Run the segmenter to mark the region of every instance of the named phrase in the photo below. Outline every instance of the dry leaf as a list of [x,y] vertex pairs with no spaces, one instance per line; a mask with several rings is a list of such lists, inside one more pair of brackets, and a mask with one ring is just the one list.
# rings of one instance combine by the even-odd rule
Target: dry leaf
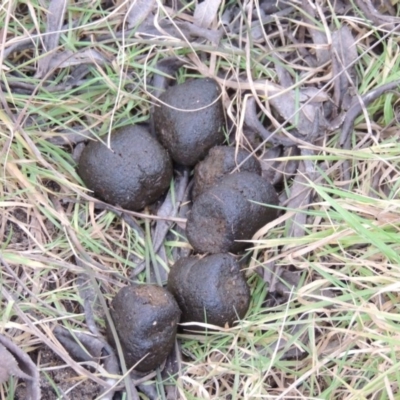
[[67,5],[67,0],[51,0],[48,8],[47,21],[47,25],[46,34],[43,41],[44,45],[44,50],[45,56],[39,59],[37,72],[35,76],[37,78],[42,78],[49,71],[50,67],[50,63],[53,56],[52,54],[45,54],[47,53],[51,53],[58,45]]
[[[174,189],[170,189],[163,203],[157,211],[157,216],[165,217],[165,220],[158,220],[155,227],[152,231],[152,245],[155,253],[159,253],[162,249],[165,238],[169,230],[173,224],[173,221],[167,219],[176,216],[179,208],[183,201],[188,186],[189,176],[189,171],[187,168],[183,168],[180,174],[176,174],[174,185]],[[156,261],[156,265],[152,265],[156,275],[158,274],[162,281],[166,280],[165,269],[159,266]],[[142,265],[146,261],[144,261],[136,267],[140,269]]]
[[[291,209],[297,209],[302,208],[305,212],[310,202],[311,198],[312,190],[311,188],[306,186],[307,181],[305,177],[301,175],[297,175],[292,185],[291,190],[290,198],[287,207]],[[287,222],[290,224],[288,234],[289,237],[299,237],[304,236],[307,217],[306,213],[300,211],[295,213],[292,219]]]
[[194,14],[194,23],[200,27],[205,28],[209,28],[216,17],[221,1],[222,0],[205,0],[201,3],[197,2],[196,8]]
[[356,73],[354,63],[357,58],[356,42],[350,30],[347,26],[343,26],[332,34],[332,47],[331,51],[332,59],[332,72],[334,79],[334,94],[333,99],[337,107],[347,110],[351,103],[351,97],[348,92],[352,85],[356,88]]
[[296,90],[283,90],[293,87],[293,81],[288,71],[277,62],[276,61],[275,66],[281,89],[277,91],[277,93],[282,92],[279,96],[274,96],[274,92],[278,89],[278,86],[272,89],[271,94],[270,103],[286,121],[290,121],[294,125],[295,125],[299,132],[306,135],[313,129],[316,111],[320,109],[320,104],[317,104],[329,100],[327,93],[316,88],[310,87],[303,88]]
[[92,361],[98,362],[102,355],[104,347],[104,342],[92,335],[86,334],[82,332],[76,332],[72,335],[68,330],[60,326],[56,326],[54,330],[54,334],[58,341],[62,344],[69,354],[74,360],[87,362]]
[[104,368],[111,376],[107,380],[110,389],[106,389],[106,393],[99,397],[105,400],[110,400],[114,398],[116,379],[112,378],[111,375],[119,375],[119,363],[114,351],[104,338],[86,334],[85,333],[76,331],[72,334],[66,329],[60,326],[56,326],[54,330],[54,334],[57,339],[64,347],[70,356],[75,360],[87,362],[100,362],[103,364]]
[[28,394],[25,400],[38,400],[41,398],[39,381],[39,374],[35,364],[32,361],[29,356],[9,339],[2,335],[0,335],[0,358],[1,362],[0,369],[0,384],[4,383],[8,380],[9,376],[15,376],[24,380],[26,385],[26,391]]
[[136,31],[136,33],[152,37],[156,37],[160,35],[168,35],[191,42],[193,37],[201,37],[212,42],[214,44],[218,44],[223,34],[223,30],[216,30],[206,29],[189,22],[179,22],[173,23],[168,20],[163,20],[155,26],[153,22],[146,20]]
[[288,146],[293,145],[292,141],[280,135],[273,134],[265,128],[259,120],[257,116],[256,109],[256,103],[254,97],[249,97],[246,102],[245,107],[245,113],[244,120],[245,126],[253,132],[257,133],[264,141],[269,142],[275,146],[280,145]]
[[[325,33],[320,31],[318,27],[313,28],[309,27],[308,30],[312,38],[313,42],[317,46],[315,46],[318,63],[320,65],[324,64],[329,61],[330,57],[328,46],[328,41]],[[309,16],[305,17],[305,21],[311,26],[315,26],[313,19],[315,16],[315,11],[313,7],[308,0],[302,0],[302,7]]]
[[309,103],[305,105],[299,104],[299,99],[297,93],[294,91],[284,92],[279,96],[275,96],[269,99],[271,106],[287,121],[294,125],[300,133],[306,135],[311,131],[313,124],[316,111],[318,108],[313,104]]
[[[287,6],[278,0],[273,0],[273,2],[268,1],[260,4],[260,15],[261,19],[257,14],[256,20],[252,21],[251,32],[252,39],[259,40],[266,36],[264,26],[271,23],[275,22],[278,18],[284,17],[292,13],[294,7],[290,6]],[[234,31],[237,32],[240,28],[240,24],[236,24],[238,25]]]
[[276,185],[286,180],[286,182],[294,175],[295,175],[299,165],[299,161],[295,157],[300,155],[300,149],[296,146],[287,146],[284,148],[283,155],[284,161],[278,161],[276,165],[274,177],[271,184]]
[[0,370],[0,384],[6,383],[10,376],[16,376],[25,379],[32,379],[27,374],[23,373],[19,367],[17,362],[13,355],[0,343],[0,357],[1,361]]
[[176,175],[174,183],[174,188],[170,189],[163,203],[157,211],[157,216],[163,217],[167,218],[164,220],[158,220],[155,227],[152,242],[154,249],[156,253],[161,246],[169,229],[174,222],[168,219],[168,218],[176,216],[180,205],[183,200],[188,184],[189,178],[189,169],[184,168],[181,174]]
[[157,0],[131,0],[131,4],[128,9],[128,13],[127,18],[128,28],[134,28],[139,26],[147,17],[153,10]]
[[80,65],[85,64],[93,64],[95,63],[100,65],[104,64],[108,61],[105,57],[95,50],[91,49],[73,53],[72,51],[66,51],[58,53],[53,55],[49,63],[49,69],[64,68],[72,66]]
[[168,57],[161,60],[156,64],[154,68],[156,71],[160,71],[160,73],[154,73],[153,78],[152,87],[153,85],[153,96],[158,97],[167,87],[169,81],[180,67],[184,65],[184,61],[179,59],[176,57]]
[[380,13],[374,6],[370,0],[355,0],[356,4],[364,13],[366,17],[370,20],[377,26],[384,25],[386,30],[395,30],[398,26],[400,22],[400,18],[396,17],[388,16]]
[[260,161],[262,170],[262,176],[270,182],[273,182],[275,178],[277,167],[280,162],[276,159],[282,155],[282,146],[275,146],[270,148],[269,148]]

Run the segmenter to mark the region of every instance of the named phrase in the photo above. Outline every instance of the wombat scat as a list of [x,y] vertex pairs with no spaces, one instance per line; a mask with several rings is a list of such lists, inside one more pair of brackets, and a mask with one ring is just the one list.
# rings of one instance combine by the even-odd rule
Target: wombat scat
[[221,180],[223,176],[232,172],[240,165],[236,172],[244,172],[242,171],[253,172],[261,176],[261,167],[260,162],[245,149],[240,149],[236,150],[234,147],[222,146],[214,146],[209,152],[206,158],[195,166],[194,177],[193,199],[197,198],[200,194]]
[[154,108],[153,118],[156,133],[160,141],[168,150],[173,160],[179,164],[187,166],[192,166],[205,157],[211,147],[223,143],[225,137],[222,129],[225,124],[220,88],[214,80],[206,78],[193,80],[171,87],[159,96],[160,104]]
[[168,289],[174,296],[182,312],[182,322],[204,322],[223,327],[227,325],[231,326],[237,320],[244,317],[248,309],[250,301],[250,292],[236,259],[230,254],[213,254],[200,259],[196,257],[183,258],[177,261],[171,269],[168,280]]
[[[146,372],[156,368],[165,360],[172,349],[174,343],[181,312],[172,294],[165,289],[155,285],[146,284],[146,285],[133,284],[125,287],[120,290],[111,302],[110,313],[114,323],[122,348],[128,369],[138,363],[135,369],[142,372]],[[116,345],[109,326],[107,326],[107,336],[111,344]]]
[[186,232],[189,242],[198,253],[224,253],[229,252],[236,253],[252,245],[243,241],[250,240],[256,231],[276,218],[279,211],[273,207],[279,204],[279,199],[273,186],[257,174],[249,172],[241,172],[239,173],[225,176],[215,185],[201,194],[194,202],[187,221]]
[[87,187],[93,191],[95,196],[106,202],[126,209],[138,211],[153,203],[168,189],[172,176],[172,162],[167,152],[149,133],[146,128],[139,126],[128,126],[112,133],[111,138],[110,148],[99,141],[91,141],[83,151],[79,161],[78,172]]

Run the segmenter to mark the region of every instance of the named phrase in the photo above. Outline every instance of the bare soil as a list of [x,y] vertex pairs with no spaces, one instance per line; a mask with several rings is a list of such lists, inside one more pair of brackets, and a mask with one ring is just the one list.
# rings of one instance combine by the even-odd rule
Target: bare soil
[[[67,400],[94,400],[101,392],[102,388],[96,383],[84,377],[78,377],[76,373],[70,368],[65,366],[62,360],[49,349],[44,347],[39,349],[35,357],[41,366],[40,383],[42,395],[41,400],[54,400],[58,399]],[[21,382],[18,386],[16,391],[14,400],[26,400],[27,396],[24,384]]]

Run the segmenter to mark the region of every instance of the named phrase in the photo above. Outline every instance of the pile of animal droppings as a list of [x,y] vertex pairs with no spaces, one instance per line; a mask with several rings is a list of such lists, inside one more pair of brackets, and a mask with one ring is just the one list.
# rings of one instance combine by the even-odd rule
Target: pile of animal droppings
[[[258,160],[245,150],[235,151],[234,147],[223,146],[225,121],[220,88],[213,79],[196,79],[171,87],[160,95],[160,106],[155,107],[153,114],[155,137],[145,126],[128,126],[112,133],[109,147],[99,141],[90,143],[83,152],[78,165],[78,172],[89,189],[103,201],[131,210],[138,211],[153,203],[165,193],[173,176],[173,164],[194,167],[193,206],[187,220],[186,232],[189,241],[197,255],[180,259],[171,268],[166,289],[150,284],[142,285],[136,284],[123,288],[112,301],[110,311],[124,354],[128,369],[135,365],[135,369],[142,371],[152,370],[164,361],[173,346],[179,322],[205,322],[218,326],[231,326],[237,319],[245,316],[250,303],[250,291],[236,258],[231,253],[243,252],[256,231],[277,217],[278,196],[272,184],[262,178]],[[114,338],[108,328],[109,343],[114,344]]]

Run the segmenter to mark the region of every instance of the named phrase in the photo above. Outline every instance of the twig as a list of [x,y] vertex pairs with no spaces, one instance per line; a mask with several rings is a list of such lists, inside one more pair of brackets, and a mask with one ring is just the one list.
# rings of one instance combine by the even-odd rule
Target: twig
[[350,107],[346,114],[343,124],[342,130],[340,138],[340,146],[345,149],[350,150],[351,134],[353,129],[355,120],[369,104],[384,94],[388,91],[396,89],[400,84],[400,79],[391,82],[383,85],[375,89],[374,89],[358,98],[354,98]]
[[379,26],[383,26],[391,30],[399,29],[400,19],[395,17],[382,15],[377,11],[373,5],[370,0],[355,0],[358,7],[364,12],[365,16],[375,24]]
[[144,219],[151,220],[159,220],[177,222],[179,223],[186,222],[186,220],[181,218],[171,217],[158,216],[149,214],[136,212],[128,210],[122,209],[121,207],[112,205],[99,200],[90,196],[85,196],[86,199],[95,203],[95,207],[99,209],[103,209],[114,212],[116,214],[120,212],[129,215]]

